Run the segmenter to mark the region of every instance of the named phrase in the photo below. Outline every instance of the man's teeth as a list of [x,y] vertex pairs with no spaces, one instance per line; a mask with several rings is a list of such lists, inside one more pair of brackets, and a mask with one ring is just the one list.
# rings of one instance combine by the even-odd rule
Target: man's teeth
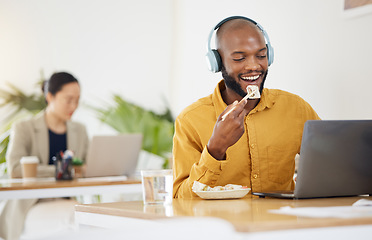
[[253,81],[254,80],[258,79],[260,75],[255,76],[243,77],[242,78],[242,79],[247,80]]

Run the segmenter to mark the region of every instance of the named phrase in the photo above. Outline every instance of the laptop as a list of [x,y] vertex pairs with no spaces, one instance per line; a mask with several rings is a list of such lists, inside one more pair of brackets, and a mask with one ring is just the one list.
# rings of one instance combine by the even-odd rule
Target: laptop
[[251,194],[263,197],[267,196],[271,197],[290,198],[300,199],[305,198],[337,197],[342,196],[372,195],[372,120],[310,120],[305,123],[303,133],[299,164],[297,174],[297,179],[294,192],[276,192],[262,193],[256,192]]
[[97,177],[120,176],[129,176],[134,175],[137,164],[140,151],[142,147],[142,134],[120,134],[122,135],[106,136],[93,136],[88,150],[86,162],[87,164],[85,175],[85,177]]

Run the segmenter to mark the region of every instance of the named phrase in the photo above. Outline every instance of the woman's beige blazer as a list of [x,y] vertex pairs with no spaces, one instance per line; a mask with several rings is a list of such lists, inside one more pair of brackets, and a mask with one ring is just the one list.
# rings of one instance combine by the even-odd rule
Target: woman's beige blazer
[[[10,136],[10,140],[6,156],[7,165],[8,169],[8,173],[11,178],[21,178],[22,176],[20,161],[21,157],[26,156],[37,156],[40,162],[38,168],[38,177],[53,177],[55,169],[54,165],[48,165],[49,159],[49,135],[47,126],[45,120],[45,113],[42,113],[34,118],[19,122],[13,125]],[[67,121],[67,148],[73,151],[75,155],[74,156],[85,161],[89,142],[88,136],[84,125],[73,121]]]

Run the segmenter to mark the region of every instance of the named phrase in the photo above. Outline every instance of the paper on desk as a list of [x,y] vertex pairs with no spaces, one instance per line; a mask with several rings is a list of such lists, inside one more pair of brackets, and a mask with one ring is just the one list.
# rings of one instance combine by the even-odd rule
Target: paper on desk
[[357,201],[353,204],[351,205],[354,206],[372,206],[372,200],[362,199],[361,199]]
[[106,177],[92,177],[82,178],[78,178],[77,181],[82,182],[88,182],[105,181],[109,182],[124,181],[128,179],[128,177],[126,176],[108,176]]
[[324,207],[307,207],[293,208],[288,206],[273,210],[269,210],[269,212],[277,214],[282,214],[299,216],[303,217],[324,218],[355,218],[372,217],[372,200],[360,199],[351,206],[346,206]]

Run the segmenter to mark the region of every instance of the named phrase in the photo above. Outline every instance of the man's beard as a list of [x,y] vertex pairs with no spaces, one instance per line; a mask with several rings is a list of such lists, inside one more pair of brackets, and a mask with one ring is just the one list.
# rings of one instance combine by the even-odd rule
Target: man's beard
[[[229,75],[228,74],[224,66],[222,66],[221,70],[223,78],[227,87],[237,93],[239,96],[244,97],[246,96],[247,92],[243,90],[236,80],[233,77]],[[264,74],[263,80],[261,84],[259,90],[261,95],[264,87],[264,84],[268,73],[268,69]]]

